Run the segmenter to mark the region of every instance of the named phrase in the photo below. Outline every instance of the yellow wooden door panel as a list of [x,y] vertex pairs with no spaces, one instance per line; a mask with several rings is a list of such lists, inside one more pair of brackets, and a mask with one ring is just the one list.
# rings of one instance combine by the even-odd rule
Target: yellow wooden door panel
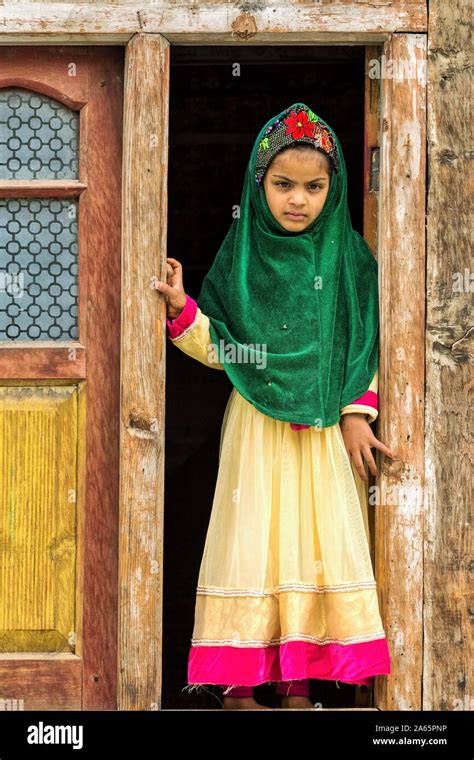
[[78,433],[78,390],[76,385],[66,386],[14,386],[0,387],[0,469],[2,476],[0,487],[0,638],[0,652],[29,652],[74,651],[76,585],[75,580],[76,553],[77,461]]

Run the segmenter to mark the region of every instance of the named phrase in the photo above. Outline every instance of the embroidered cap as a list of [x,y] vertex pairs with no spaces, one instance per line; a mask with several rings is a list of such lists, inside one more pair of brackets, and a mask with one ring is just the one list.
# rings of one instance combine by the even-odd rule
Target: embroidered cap
[[256,157],[256,168],[255,177],[257,188],[261,185],[266,169],[273,158],[280,150],[296,142],[306,142],[323,151],[331,161],[336,172],[338,172],[339,162],[336,144],[330,129],[313,111],[303,104],[292,104],[282,116],[270,124],[259,144]]

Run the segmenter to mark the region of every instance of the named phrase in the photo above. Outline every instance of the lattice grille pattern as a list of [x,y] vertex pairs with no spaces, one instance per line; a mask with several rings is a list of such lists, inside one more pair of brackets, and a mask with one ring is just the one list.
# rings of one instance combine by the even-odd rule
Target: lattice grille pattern
[[10,199],[0,199],[0,259],[2,263],[0,274],[0,340],[78,340],[77,306],[78,258],[77,216],[78,206],[76,199],[40,198]]
[[[71,198],[10,198],[0,200],[0,341],[31,340],[78,340],[77,292],[78,288],[78,200]],[[0,180],[31,180],[78,179],[78,165],[79,114],[47,96],[20,88],[0,88]]]
[[79,114],[47,96],[18,88],[0,89],[0,179],[78,179],[78,150]]

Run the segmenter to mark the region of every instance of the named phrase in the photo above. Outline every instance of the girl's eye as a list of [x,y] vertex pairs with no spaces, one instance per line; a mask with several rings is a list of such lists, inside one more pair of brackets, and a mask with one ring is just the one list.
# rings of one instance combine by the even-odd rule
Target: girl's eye
[[[276,182],[277,186],[288,186],[289,184],[289,183],[284,181]],[[310,187],[315,189],[317,188],[321,189],[321,186],[317,184],[313,183],[312,184]]]

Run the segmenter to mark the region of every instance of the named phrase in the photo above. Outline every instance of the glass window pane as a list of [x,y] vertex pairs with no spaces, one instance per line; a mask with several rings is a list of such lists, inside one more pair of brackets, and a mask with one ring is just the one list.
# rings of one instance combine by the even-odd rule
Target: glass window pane
[[0,271],[0,341],[23,340],[78,340],[77,298],[78,284],[78,247],[77,224],[78,202],[76,198],[6,198],[0,200],[0,259],[2,263]]
[[79,113],[70,109],[48,96],[19,88],[0,89],[0,179],[78,179],[78,147]]

